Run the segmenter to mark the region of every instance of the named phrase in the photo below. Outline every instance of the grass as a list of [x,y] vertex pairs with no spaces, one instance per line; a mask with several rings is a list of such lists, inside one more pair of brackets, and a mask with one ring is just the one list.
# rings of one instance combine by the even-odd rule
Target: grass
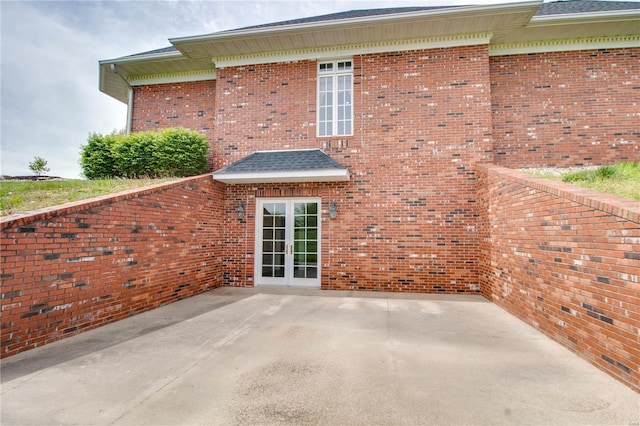
[[12,181],[8,180],[0,182],[0,215],[3,216],[21,213],[71,202],[142,187],[164,182],[168,182],[176,179],[139,179],[123,180],[108,179],[104,180],[60,180],[38,181]]
[[538,176],[570,183],[578,186],[635,200],[640,200],[640,162],[622,162],[611,166],[605,166],[594,169],[576,171],[572,171],[562,174],[534,173]]

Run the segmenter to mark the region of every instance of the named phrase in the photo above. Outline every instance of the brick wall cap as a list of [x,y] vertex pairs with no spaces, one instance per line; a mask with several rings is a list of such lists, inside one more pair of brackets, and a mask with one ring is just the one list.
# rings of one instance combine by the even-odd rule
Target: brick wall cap
[[597,210],[603,211],[630,221],[640,225],[640,202],[617,196],[600,192],[590,189],[578,187],[567,183],[554,181],[545,178],[534,176],[515,170],[492,164],[477,164],[478,168],[497,173],[510,180],[515,181],[531,188],[569,199],[579,204],[585,205]]

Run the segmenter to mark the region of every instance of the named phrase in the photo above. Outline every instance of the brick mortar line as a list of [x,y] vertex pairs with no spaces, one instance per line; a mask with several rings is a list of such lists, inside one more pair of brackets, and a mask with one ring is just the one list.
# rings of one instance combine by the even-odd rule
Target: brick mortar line
[[[493,164],[477,164],[477,168],[484,169],[488,172],[496,172],[510,180],[537,190],[566,199],[575,203],[589,207],[635,223],[640,225],[640,202],[638,202],[609,194],[604,194],[591,189],[576,187],[565,183],[552,181],[541,177],[528,175],[522,172]],[[637,204],[638,208],[632,208]]]

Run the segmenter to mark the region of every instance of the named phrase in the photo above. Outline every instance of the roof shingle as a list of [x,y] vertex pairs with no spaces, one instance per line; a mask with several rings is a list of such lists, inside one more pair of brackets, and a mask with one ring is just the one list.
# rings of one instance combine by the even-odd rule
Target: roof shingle
[[251,173],[282,171],[292,172],[306,170],[347,169],[341,165],[319,149],[311,150],[266,151],[255,152],[244,158],[214,173],[218,174]]

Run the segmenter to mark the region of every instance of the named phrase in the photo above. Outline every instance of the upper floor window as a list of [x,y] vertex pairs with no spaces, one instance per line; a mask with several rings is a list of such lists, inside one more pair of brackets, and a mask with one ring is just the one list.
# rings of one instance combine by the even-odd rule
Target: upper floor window
[[318,63],[318,84],[317,131],[318,136],[341,136],[353,134],[353,60],[334,60],[336,61],[322,62]]

